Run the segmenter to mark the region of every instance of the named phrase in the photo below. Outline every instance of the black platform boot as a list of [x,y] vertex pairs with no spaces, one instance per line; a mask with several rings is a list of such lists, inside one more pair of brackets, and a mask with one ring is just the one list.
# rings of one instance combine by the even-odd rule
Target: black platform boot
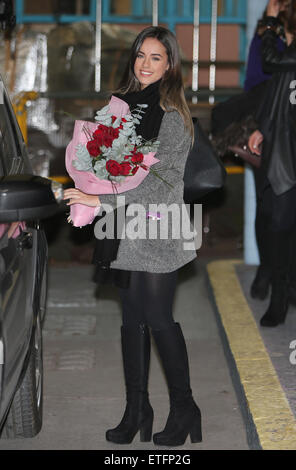
[[166,425],[163,431],[153,435],[153,440],[156,445],[171,446],[179,446],[184,444],[188,435],[190,434],[191,442],[196,443],[202,441],[201,425],[201,413],[192,396],[190,384],[188,358],[186,345],[180,325],[176,322],[172,327],[162,330],[154,330],[152,331],[164,369],[169,389],[170,403],[170,411]]
[[284,323],[289,305],[288,279],[289,265],[291,253],[291,235],[292,231],[288,231],[271,232],[272,248],[273,255],[272,256],[272,288],[270,304],[267,311],[260,321],[261,326],[270,327],[275,327],[281,323]]
[[270,304],[267,311],[260,321],[260,326],[271,327],[275,327],[282,323],[284,323],[288,309],[289,304],[288,287],[288,282],[286,277],[278,277],[273,278],[272,284],[272,288],[271,299]]
[[272,274],[271,273],[271,269],[264,266],[260,265],[257,270],[255,278],[251,285],[250,294],[252,298],[256,299],[263,300],[267,297],[271,281]]
[[140,438],[141,442],[150,441],[152,436],[153,410],[150,404],[148,396],[148,380],[150,357],[150,335],[148,327],[144,325],[130,327],[121,327],[121,334],[123,361],[126,389],[126,396],[127,402],[124,415],[120,423],[117,427],[106,432],[106,439],[117,444],[130,444],[133,440],[138,431],[140,431]]

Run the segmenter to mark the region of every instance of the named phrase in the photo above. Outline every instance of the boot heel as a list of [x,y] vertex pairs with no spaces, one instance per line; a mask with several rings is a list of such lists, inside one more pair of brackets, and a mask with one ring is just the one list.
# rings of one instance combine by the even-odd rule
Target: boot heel
[[202,435],[201,424],[201,420],[199,420],[194,423],[189,433],[190,435],[191,443],[197,443],[202,442]]
[[140,441],[143,442],[147,442],[151,441],[152,437],[152,436],[153,416],[152,416],[144,422],[140,428]]

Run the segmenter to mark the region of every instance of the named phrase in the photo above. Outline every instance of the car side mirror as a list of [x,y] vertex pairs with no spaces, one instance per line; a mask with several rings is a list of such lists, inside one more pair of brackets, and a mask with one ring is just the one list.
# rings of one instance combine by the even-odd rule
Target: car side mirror
[[9,176],[0,177],[0,223],[19,221],[40,220],[51,216],[58,212],[59,206],[58,202],[62,201],[63,195],[62,184],[43,177],[32,175],[11,175]]

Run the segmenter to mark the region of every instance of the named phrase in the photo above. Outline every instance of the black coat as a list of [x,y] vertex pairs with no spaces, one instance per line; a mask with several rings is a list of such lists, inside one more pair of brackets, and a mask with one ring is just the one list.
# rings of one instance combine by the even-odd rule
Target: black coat
[[[264,71],[268,72],[273,74],[271,79],[266,83],[266,88],[264,96],[260,101],[255,118],[264,137],[261,168],[262,180],[271,184],[272,188],[276,195],[282,194],[296,185],[296,104],[293,104],[292,94],[293,90],[291,87],[296,79],[296,45],[295,41],[280,54],[277,49],[277,35],[271,30],[266,30],[262,37],[262,56]],[[293,86],[296,88],[296,81]]]

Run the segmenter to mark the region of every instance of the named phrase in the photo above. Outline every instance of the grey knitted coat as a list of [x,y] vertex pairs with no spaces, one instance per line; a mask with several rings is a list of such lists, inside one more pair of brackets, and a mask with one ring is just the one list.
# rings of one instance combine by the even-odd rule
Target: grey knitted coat
[[[125,225],[126,229],[131,228],[134,235],[130,237],[128,229],[120,242],[117,259],[111,263],[110,267],[124,270],[141,271],[160,273],[172,272],[196,258],[196,249],[185,247],[184,242],[193,241],[193,235],[189,238],[183,235],[183,224],[180,230],[181,238],[178,230],[180,219],[178,214],[185,214],[183,196],[183,178],[185,165],[191,143],[190,135],[185,128],[183,119],[177,111],[165,112],[159,132],[158,139],[160,143],[156,156],[160,161],[151,167],[164,179],[166,183],[150,172],[137,188],[118,195],[99,195],[103,208],[106,203],[115,208],[119,198],[125,196],[125,204],[129,204]],[[152,213],[159,212],[161,219],[155,220],[146,217],[148,212]],[[168,227],[167,233],[160,230],[160,223],[163,223],[163,227]],[[172,211],[167,211],[166,207],[174,204]],[[162,204],[166,204],[163,208],[150,206]],[[134,204],[142,204],[139,212]]]

